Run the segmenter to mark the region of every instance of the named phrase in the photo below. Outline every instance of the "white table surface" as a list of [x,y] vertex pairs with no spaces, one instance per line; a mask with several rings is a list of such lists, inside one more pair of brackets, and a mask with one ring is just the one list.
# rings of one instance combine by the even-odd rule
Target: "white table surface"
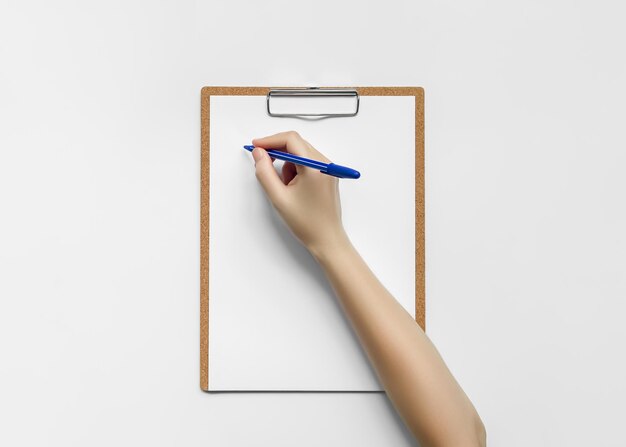
[[1,2],[0,12],[0,444],[14,446],[204,445],[227,446],[401,446],[413,443],[383,394],[202,393],[198,385],[200,88],[205,85],[417,85],[426,89],[427,331],[483,417],[491,446],[622,445],[626,367],[624,356],[626,297],[626,138],[624,132],[626,89],[624,7],[618,2],[597,1],[465,2],[310,2],[260,1],[198,2],[176,1],[44,2]]

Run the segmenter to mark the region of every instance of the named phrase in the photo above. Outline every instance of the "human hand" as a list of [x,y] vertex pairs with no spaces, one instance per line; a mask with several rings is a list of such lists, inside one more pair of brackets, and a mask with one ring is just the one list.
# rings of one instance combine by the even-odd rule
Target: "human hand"
[[255,147],[252,153],[255,161],[256,176],[267,196],[284,221],[296,237],[315,257],[327,248],[331,248],[348,240],[341,221],[341,209],[337,178],[306,167],[285,162],[282,169],[282,179],[277,173],[271,158],[263,148],[282,150],[292,154],[328,163],[331,162],[327,158],[306,141],[295,131],[290,131],[252,140]]

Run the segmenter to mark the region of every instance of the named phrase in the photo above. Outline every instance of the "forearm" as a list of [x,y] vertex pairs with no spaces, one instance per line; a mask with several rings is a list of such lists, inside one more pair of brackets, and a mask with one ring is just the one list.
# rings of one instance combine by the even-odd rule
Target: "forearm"
[[484,441],[484,429],[473,406],[451,374],[434,346],[413,319],[378,280],[347,239],[343,244],[333,244],[332,248],[311,251],[324,270],[341,304],[390,399],[409,428],[424,446],[451,445],[481,445]]

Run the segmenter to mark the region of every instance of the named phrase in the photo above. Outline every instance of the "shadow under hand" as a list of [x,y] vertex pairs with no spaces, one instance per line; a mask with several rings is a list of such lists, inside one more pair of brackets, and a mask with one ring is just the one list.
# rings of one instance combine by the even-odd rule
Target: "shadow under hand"
[[272,223],[272,227],[280,240],[287,249],[298,268],[308,271],[315,280],[316,283],[324,290],[326,295],[332,299],[337,307],[337,311],[341,312],[340,308],[334,299],[334,294],[327,280],[323,271],[308,251],[294,236],[273,207],[270,201],[266,199],[265,203],[266,207],[266,216]]

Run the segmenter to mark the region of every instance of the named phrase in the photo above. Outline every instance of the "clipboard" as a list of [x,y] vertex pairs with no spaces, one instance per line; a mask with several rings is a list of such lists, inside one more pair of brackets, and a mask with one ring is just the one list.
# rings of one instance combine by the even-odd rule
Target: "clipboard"
[[[280,88],[258,87],[203,87],[201,91],[201,164],[200,267],[200,385],[202,390],[209,391],[209,339],[210,335],[209,320],[210,248],[211,228],[210,216],[211,196],[210,186],[211,172],[210,158],[211,142],[210,128],[211,108],[211,96],[264,96],[266,100],[266,110],[260,112],[279,119],[283,117],[297,117],[319,119],[339,117],[348,119],[359,114],[360,97],[373,96],[413,96],[415,100],[415,267],[415,320],[425,331],[425,202],[424,179],[424,90],[420,87],[367,87],[345,88]],[[304,113],[294,112],[286,113],[275,110],[274,102],[277,98],[302,97],[330,97],[328,96],[353,98],[355,108],[349,111]]]

